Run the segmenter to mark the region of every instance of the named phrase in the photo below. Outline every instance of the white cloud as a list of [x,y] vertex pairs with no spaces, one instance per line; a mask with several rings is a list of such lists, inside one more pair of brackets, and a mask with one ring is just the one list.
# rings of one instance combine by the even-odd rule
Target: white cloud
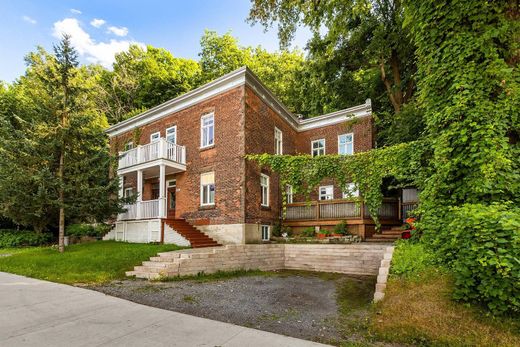
[[35,25],[33,24],[37,24],[37,21],[34,19],[28,16],[25,15],[21,18],[25,21],[29,23]]
[[127,35],[128,33],[128,28],[124,27],[120,27],[110,26],[109,28],[108,26],[108,31],[116,35],[117,36],[123,37]]
[[102,19],[98,19],[97,18],[93,19],[90,23],[92,26],[98,28],[102,26],[106,23],[106,21]]
[[143,46],[143,44],[135,41],[123,40],[118,40],[112,39],[107,42],[96,42],[80,25],[79,21],[74,18],[66,18],[54,23],[53,34],[56,38],[61,38],[63,34],[67,34],[71,36],[71,42],[81,56],[85,57],[86,60],[92,63],[98,63],[109,69],[114,61],[114,54],[127,50],[131,44],[137,44]]
[[75,9],[70,9],[70,12],[74,14],[82,14],[82,11]]

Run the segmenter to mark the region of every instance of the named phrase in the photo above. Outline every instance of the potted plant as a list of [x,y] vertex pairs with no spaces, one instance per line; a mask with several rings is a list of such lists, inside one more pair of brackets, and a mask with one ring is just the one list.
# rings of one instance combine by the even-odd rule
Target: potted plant
[[348,233],[347,230],[347,224],[345,220],[344,220],[335,226],[333,231],[332,236],[336,237],[340,237],[344,236]]
[[308,227],[304,229],[301,235],[304,237],[314,237],[315,235],[315,228],[313,227]]
[[402,232],[401,237],[403,239],[410,239],[412,235],[412,230],[415,230],[415,225],[414,227],[415,219],[416,218],[408,218],[405,220],[404,229],[406,229]]
[[320,231],[317,235],[318,239],[322,239],[326,238],[326,237],[331,235],[330,231],[326,229],[320,229]]

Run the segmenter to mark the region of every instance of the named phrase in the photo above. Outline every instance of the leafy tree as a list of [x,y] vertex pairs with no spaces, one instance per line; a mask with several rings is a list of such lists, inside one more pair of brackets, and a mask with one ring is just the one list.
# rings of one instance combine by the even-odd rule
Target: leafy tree
[[132,45],[129,50],[116,54],[113,72],[99,68],[94,68],[99,75],[97,106],[106,114],[110,124],[114,124],[127,118],[127,114],[137,109],[153,107],[195,88],[200,79],[200,68],[197,62],[191,59],[177,58],[165,49],[148,45],[145,49],[137,45]]
[[2,110],[1,127],[5,141],[1,144],[0,175],[5,178],[0,181],[0,207],[3,215],[22,225],[31,225],[38,231],[57,224],[59,231],[59,247],[62,252],[65,221],[89,221],[102,220],[119,210],[119,200],[110,198],[117,194],[118,180],[109,178],[109,172],[113,159],[109,156],[107,140],[104,130],[108,125],[105,117],[96,110],[92,91],[96,80],[88,69],[78,67],[75,50],[70,46],[70,40],[66,35],[51,55],[41,48],[27,56],[28,68],[26,74],[7,91],[7,96],[2,96],[0,102],[8,107]]

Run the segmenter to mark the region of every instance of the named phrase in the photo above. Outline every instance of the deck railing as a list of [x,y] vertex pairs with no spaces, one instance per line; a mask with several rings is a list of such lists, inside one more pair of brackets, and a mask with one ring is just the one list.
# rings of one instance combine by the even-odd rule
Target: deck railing
[[118,220],[128,220],[143,219],[160,218],[164,216],[160,212],[160,199],[155,199],[153,200],[149,200],[139,201],[134,204],[125,205],[124,207],[126,211],[118,215]]
[[119,153],[119,163],[118,168],[121,169],[143,163],[159,159],[168,159],[181,164],[186,164],[186,152],[185,147],[165,140],[163,137],[157,141],[148,144],[136,146],[138,147]]
[[[323,201],[317,201],[297,203],[287,204],[285,216],[285,220],[292,221],[319,220],[356,219],[366,219],[370,218],[370,214],[366,206],[362,201],[350,200],[325,200]],[[382,206],[379,208],[378,215],[380,219],[399,219],[399,200],[391,198],[385,198],[382,203]]]

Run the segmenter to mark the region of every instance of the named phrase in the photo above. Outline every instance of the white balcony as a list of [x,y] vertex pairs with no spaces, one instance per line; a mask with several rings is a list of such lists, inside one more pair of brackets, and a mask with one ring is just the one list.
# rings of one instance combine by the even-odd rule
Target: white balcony
[[186,151],[185,147],[165,140],[163,137],[157,141],[144,145],[140,145],[130,150],[119,153],[118,173],[121,173],[131,171],[132,169],[143,168],[153,165],[155,165],[159,162],[163,162],[167,165],[175,167],[181,171],[185,171],[186,159]]
[[128,220],[145,219],[164,218],[165,212],[160,210],[166,206],[164,202],[165,198],[159,199],[138,201],[134,204],[125,205],[124,208],[127,212],[120,213],[118,216],[118,220]]

